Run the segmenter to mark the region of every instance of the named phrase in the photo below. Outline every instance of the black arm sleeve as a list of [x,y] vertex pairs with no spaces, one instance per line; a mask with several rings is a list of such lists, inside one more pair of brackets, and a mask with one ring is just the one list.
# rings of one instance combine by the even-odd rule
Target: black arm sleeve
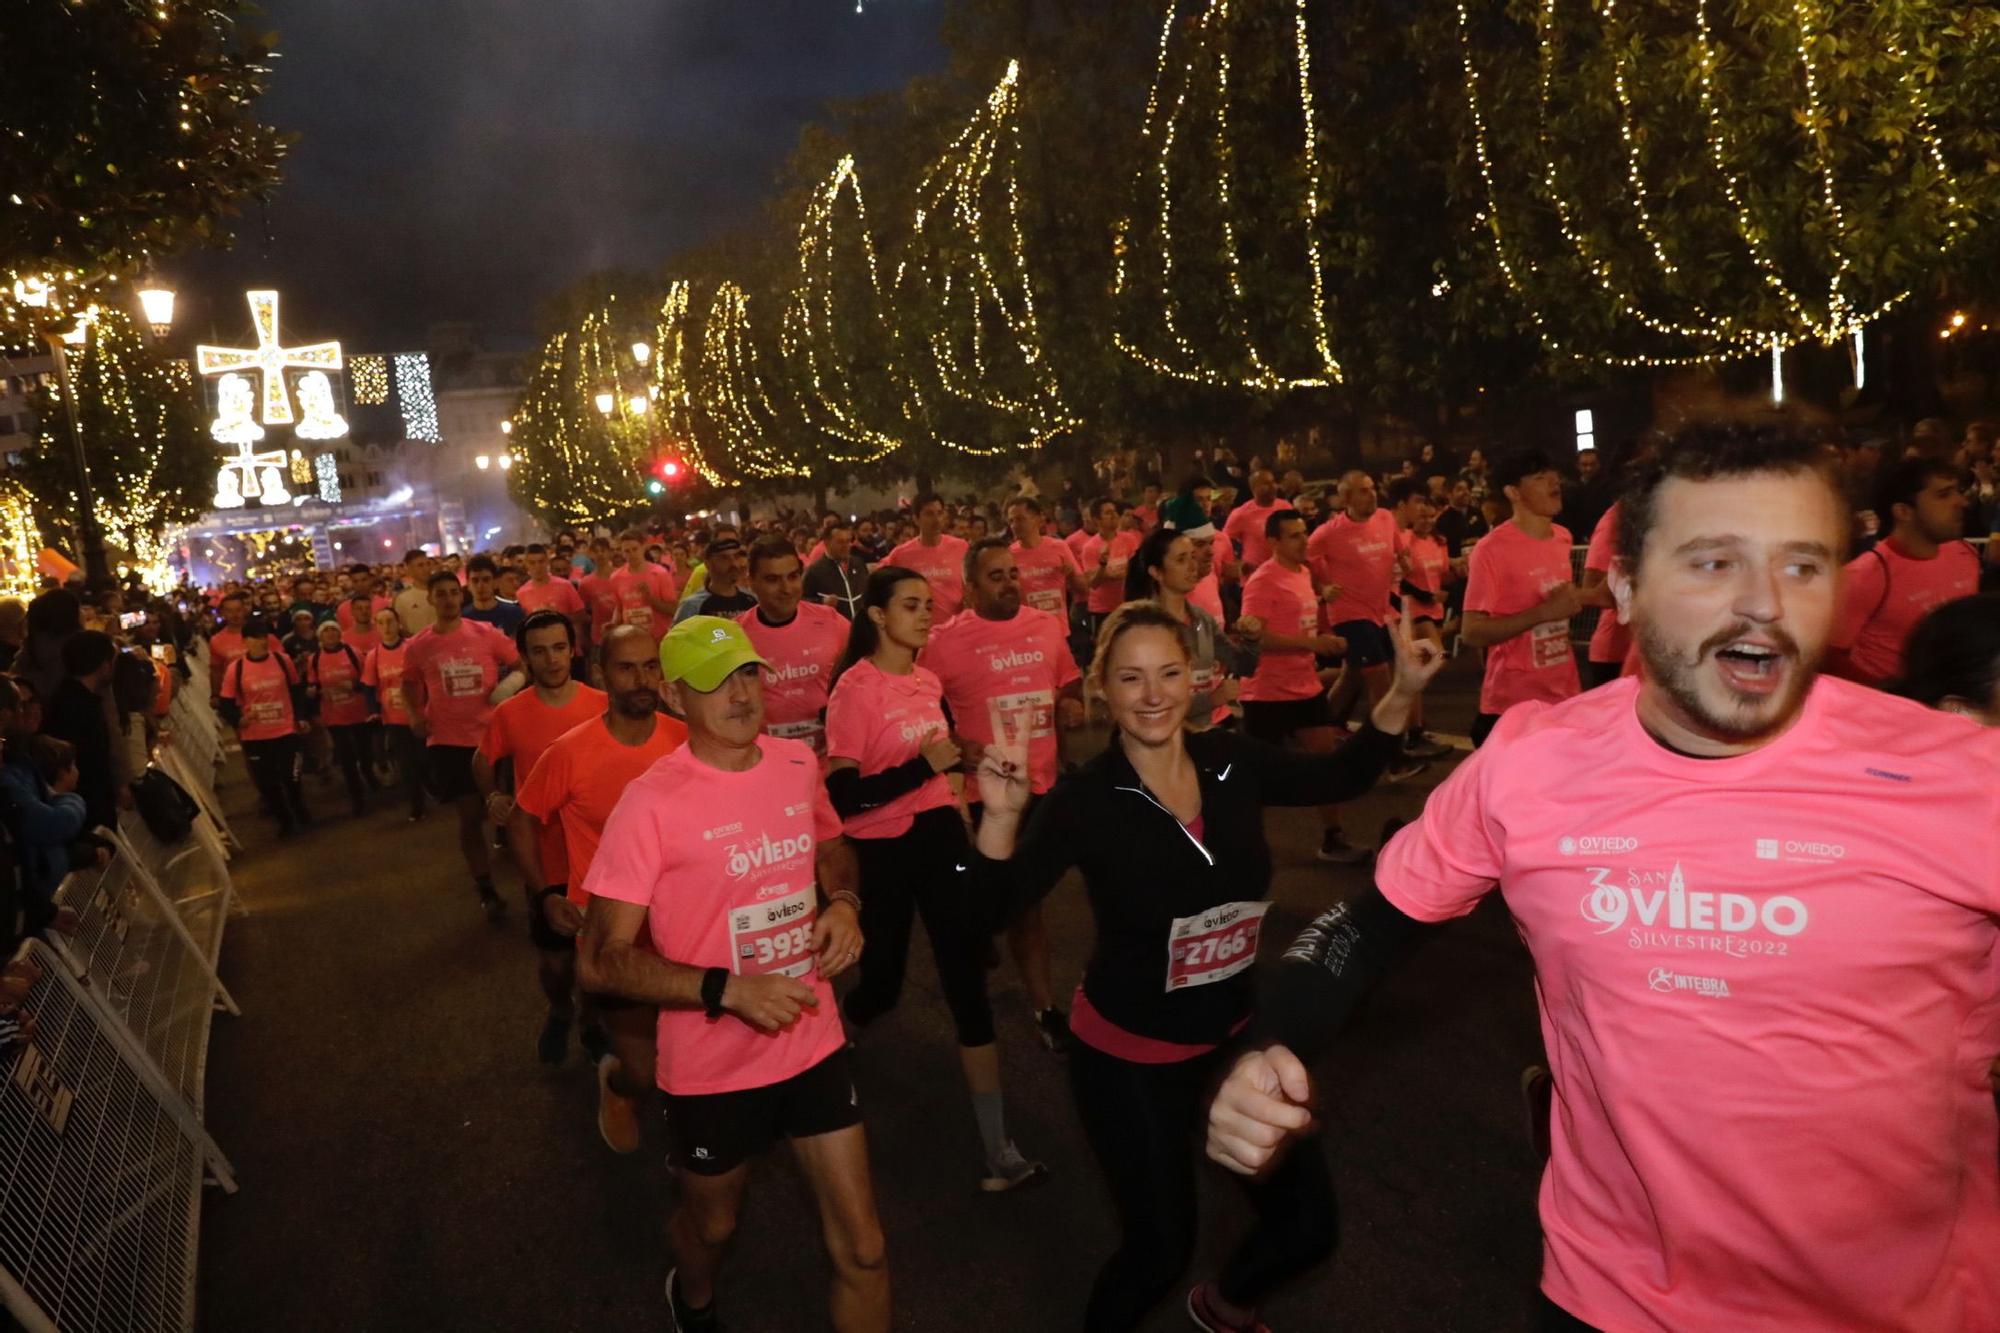
[[845,818],[878,808],[920,787],[935,774],[930,762],[919,754],[898,766],[864,777],[855,768],[843,767],[829,771],[826,783],[831,802],[838,814]]
[[1060,784],[1038,804],[1018,837],[1012,857],[995,861],[979,851],[975,840],[971,864],[972,900],[983,917],[982,927],[989,933],[1005,928],[1048,895],[1074,862],[1080,835],[1073,813],[1074,805]]
[[1372,886],[1354,899],[1327,910],[1308,924],[1277,964],[1251,1032],[1252,1045],[1282,1044],[1307,1061],[1328,1047],[1375,985],[1440,927],[1411,919]]
[[1348,801],[1368,791],[1397,752],[1400,739],[1382,732],[1370,722],[1334,752],[1317,754],[1290,750],[1248,737],[1237,738],[1243,755],[1257,770],[1261,801],[1266,805],[1297,806],[1332,804]]

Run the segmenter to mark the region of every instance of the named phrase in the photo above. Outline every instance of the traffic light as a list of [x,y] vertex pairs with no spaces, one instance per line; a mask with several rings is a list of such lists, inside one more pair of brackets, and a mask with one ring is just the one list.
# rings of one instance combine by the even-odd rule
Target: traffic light
[[655,459],[648,466],[648,477],[645,488],[648,495],[656,498],[666,495],[670,489],[678,487],[688,479],[689,471],[686,464],[675,456],[667,455]]

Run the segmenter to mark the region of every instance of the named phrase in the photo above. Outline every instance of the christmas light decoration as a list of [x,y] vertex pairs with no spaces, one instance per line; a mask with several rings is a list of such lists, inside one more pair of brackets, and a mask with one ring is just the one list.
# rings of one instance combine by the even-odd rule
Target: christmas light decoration
[[[885,314],[875,251],[870,236],[858,173],[852,155],[843,157],[811,199],[799,232],[797,281],[782,318],[780,347],[800,382],[799,409],[808,426],[828,437],[828,456],[837,462],[864,463],[878,460],[905,444],[913,432],[910,402],[901,399],[900,420],[878,427],[858,398],[852,368],[862,359],[900,400],[895,330]],[[843,198],[851,198],[854,238],[848,244],[860,251],[865,273],[865,309],[843,318],[836,251],[841,247],[840,208]]]
[[370,354],[357,356],[351,359],[348,369],[354,402],[363,405],[380,405],[388,401],[389,385],[386,359],[382,356]]
[[781,449],[779,415],[764,384],[749,314],[749,298],[737,284],[726,282],[719,285],[704,323],[701,361],[695,390],[697,406],[723,437],[723,446],[737,473],[757,479],[804,475],[810,470],[803,461]]
[[[1303,233],[1311,342],[1316,363],[1308,372],[1286,373],[1275,369],[1251,332],[1233,198],[1235,152],[1228,124],[1232,99],[1231,43],[1236,27],[1230,0],[1209,0],[1205,10],[1186,24],[1193,38],[1186,58],[1176,63],[1170,57],[1175,29],[1182,24],[1179,0],[1168,0],[1140,138],[1156,149],[1135,180],[1135,193],[1156,198],[1149,233],[1157,247],[1157,273],[1145,303],[1173,348],[1169,354],[1150,353],[1126,327],[1136,321],[1125,313],[1142,295],[1131,266],[1140,241],[1131,217],[1120,218],[1114,230],[1114,339],[1120,350],[1155,373],[1192,382],[1266,390],[1326,387],[1342,380],[1341,367],[1333,351],[1318,219],[1323,201],[1306,0],[1292,0],[1292,50],[1300,117],[1301,198],[1297,215]],[[1199,352],[1182,326],[1179,296],[1182,237],[1176,238],[1175,202],[1188,197],[1186,184],[1176,184],[1173,168],[1178,144],[1183,157],[1199,154],[1205,145],[1213,160],[1209,190],[1213,191],[1220,235],[1215,246],[1221,257],[1235,346],[1222,366]],[[1212,133],[1205,138],[1182,133],[1191,98],[1199,94],[1205,71],[1212,71]]]
[[33,496],[19,483],[10,479],[0,479],[0,595],[30,600],[40,592],[38,559],[43,543],[39,529],[35,521]]
[[[636,465],[649,433],[648,423],[621,410],[622,395],[608,388],[644,378],[629,354],[633,339],[614,302],[586,314],[575,327],[549,338],[513,414],[507,457],[511,489],[542,513],[563,522],[593,521],[643,502]],[[599,414],[593,400],[600,393],[611,393],[611,413]],[[658,344],[662,352],[651,360],[656,370],[664,360],[665,343]]]
[[[1866,378],[1862,330],[1907,297],[1930,257],[1943,255],[1969,228],[1936,123],[1937,60],[1919,60],[1909,49],[1933,43],[1947,15],[1924,5],[1897,11],[1829,6],[1822,0],[1770,0],[1731,8],[1735,29],[1722,30],[1711,0],[1694,0],[1687,9],[1539,1],[1534,14],[1535,94],[1489,99],[1474,48],[1471,8],[1464,0],[1456,5],[1463,92],[1483,199],[1473,219],[1490,246],[1499,273],[1543,343],[1553,353],[1619,366],[1703,365],[1764,353],[1771,358],[1773,400],[1784,399],[1783,352],[1804,342],[1852,346],[1857,380]],[[1533,104],[1532,157],[1528,195],[1507,213],[1487,106]],[[1660,349],[1634,355],[1617,348],[1586,348],[1553,318],[1548,298],[1560,292],[1598,302],[1612,326]],[[1746,164],[1752,142],[1768,151],[1780,132],[1798,146],[1797,173],[1753,178]],[[1616,134],[1617,188],[1574,176],[1572,162],[1604,157],[1591,138],[1597,130]],[[1536,247],[1536,214],[1547,216],[1553,246]],[[1642,75],[1658,105],[1642,106],[1635,87]],[[1866,226],[1849,215],[1855,199],[1867,202]],[[1559,126],[1579,145],[1566,155]],[[1608,109],[1610,124],[1591,124]]]
[[[905,367],[940,444],[969,454],[992,455],[1033,447],[1080,423],[1065,404],[1039,333],[1020,217],[1019,182],[1020,66],[1013,60],[983,106],[919,180],[912,228],[892,285],[904,318]],[[1016,441],[989,448],[961,438],[942,418],[956,406],[999,415]],[[988,235],[988,212],[998,214],[998,242]]]
[[691,325],[692,297],[690,284],[682,279],[671,283],[655,319],[654,355],[649,364],[652,379],[647,391],[663,404],[666,433],[686,447],[698,472],[712,485],[725,485],[729,477],[729,459],[709,430],[697,418],[694,401],[694,377],[699,373],[699,352]]
[[314,459],[314,469],[316,477],[318,499],[328,503],[340,503],[342,496],[337,461],[332,454],[320,453]]
[[284,374],[288,369],[340,370],[343,364],[340,343],[327,342],[292,348],[283,347],[278,336],[279,293],[270,289],[247,292],[258,346],[247,349],[225,348],[197,345],[197,362],[201,375],[219,375],[238,370],[256,370],[262,381],[260,420],[266,425],[289,425],[295,420]]
[[290,476],[293,483],[302,486],[311,485],[314,479],[313,462],[301,451],[295,448],[290,453]]
[[431,443],[442,442],[427,356],[422,353],[396,354],[393,358],[396,390],[401,408],[407,439]]
[[231,373],[222,376],[217,387],[217,414],[210,426],[210,435],[221,444],[246,444],[262,439],[265,432],[254,418],[255,396],[249,380],[243,375]]
[[336,412],[332,386],[325,372],[314,370],[301,375],[296,386],[302,418],[294,430],[296,437],[313,440],[324,440],[342,437],[348,433],[348,423]]

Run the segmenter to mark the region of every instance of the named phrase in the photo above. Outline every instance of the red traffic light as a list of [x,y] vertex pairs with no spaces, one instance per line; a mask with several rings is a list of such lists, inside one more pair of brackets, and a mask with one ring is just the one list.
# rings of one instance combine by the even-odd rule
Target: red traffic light
[[677,461],[667,460],[661,466],[662,477],[668,480],[676,479],[681,474],[681,466]]

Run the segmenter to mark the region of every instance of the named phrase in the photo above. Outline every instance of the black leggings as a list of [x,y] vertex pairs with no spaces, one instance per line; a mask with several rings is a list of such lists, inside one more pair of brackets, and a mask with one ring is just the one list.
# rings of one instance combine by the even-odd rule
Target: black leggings
[[854,838],[861,875],[863,951],[858,968],[859,980],[842,1007],[850,1021],[861,1027],[896,1006],[904,980],[914,914],[921,913],[960,1046],[977,1047],[993,1044],[995,1037],[985,980],[985,942],[979,931],[969,895],[969,879],[956,868],[966,864],[969,853],[964,827],[955,807],[941,807],[919,813],[908,831],[893,838]]
[[367,722],[348,725],[327,725],[334,757],[342,772],[349,797],[358,805],[364,800],[364,789],[377,789],[380,785],[373,772],[369,757],[370,736]]
[[[1118,1059],[1080,1042],[1073,1043],[1068,1063],[1079,1118],[1111,1192],[1122,1231],[1121,1244],[1095,1278],[1084,1323],[1089,1333],[1121,1333],[1136,1328],[1186,1271],[1194,1253],[1197,1223],[1196,1157],[1199,1127],[1227,1055],[1224,1051],[1172,1064],[1140,1064]],[[1257,1219],[1215,1279],[1221,1297],[1232,1305],[1254,1308],[1274,1288],[1330,1256],[1337,1240],[1337,1201],[1323,1153],[1316,1140],[1297,1142],[1268,1176],[1242,1182]]]
[[426,765],[425,746],[408,725],[384,724],[382,730],[387,740],[389,752],[396,763],[412,817],[421,815],[425,808],[424,774]]
[[272,814],[286,831],[309,821],[300,780],[302,751],[301,738],[295,734],[264,740],[242,742],[246,765],[268,813]]

